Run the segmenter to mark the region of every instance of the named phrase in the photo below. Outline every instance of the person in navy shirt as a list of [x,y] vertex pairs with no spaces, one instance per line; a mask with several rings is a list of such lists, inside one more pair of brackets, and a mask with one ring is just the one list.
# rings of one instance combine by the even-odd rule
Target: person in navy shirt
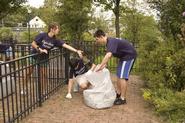
[[[89,70],[92,71],[95,69],[96,65],[92,63],[92,61],[88,59],[84,59],[86,58],[83,56],[81,57],[74,57],[70,58],[69,64],[70,66],[70,73],[68,85],[68,92],[66,96],[66,98],[71,99],[72,97],[71,93],[71,89],[73,85],[73,84],[77,84],[78,85],[83,89],[87,89],[90,85],[90,84],[87,80],[85,76]],[[79,89],[75,90],[78,91],[78,90]]]
[[114,102],[115,105],[119,105],[127,103],[126,102],[126,96],[127,86],[127,82],[129,78],[129,74],[130,72],[137,55],[135,48],[131,45],[131,43],[124,39],[119,39],[115,38],[107,37],[104,31],[100,30],[97,30],[94,35],[95,39],[96,37],[96,42],[100,44],[106,44],[107,52],[97,70],[98,71],[102,70],[106,65],[111,57],[113,56],[118,58],[119,60],[119,62],[117,68],[117,78],[118,76],[117,83],[117,96],[115,101]]
[[[44,69],[45,68],[46,68],[48,61],[47,63],[49,56],[49,51],[55,47],[63,47],[71,51],[75,52],[80,56],[82,56],[82,51],[80,50],[78,50],[67,44],[62,40],[57,39],[56,37],[59,33],[59,27],[57,23],[53,23],[48,26],[48,32],[46,33],[41,33],[37,35],[31,45],[32,45],[33,50],[32,51],[33,54],[38,53],[40,54],[36,57],[33,57],[34,60],[37,60],[42,61],[40,65],[40,68],[41,78],[46,78],[47,74]],[[43,87],[42,87],[44,92],[46,87],[47,81],[48,80],[40,80],[44,82],[42,82]],[[28,70],[26,74],[28,76],[30,76],[33,71],[33,68],[30,69],[32,70]],[[25,94],[24,90],[20,92],[22,93],[20,94]],[[28,78],[30,77],[25,77]],[[25,81],[26,83],[26,80]]]
[[58,36],[59,30],[59,26],[55,23],[51,24],[50,24],[48,28],[48,32],[46,33],[41,33],[38,35],[36,37],[32,43],[33,44],[31,44],[33,48],[32,53],[41,53],[43,56],[41,57],[45,57],[48,58],[48,53],[52,48],[57,47],[63,47],[71,51],[78,53],[78,55],[82,55],[82,51],[80,50],[78,50],[69,45],[68,45],[62,40],[57,39],[56,36],[57,34]]

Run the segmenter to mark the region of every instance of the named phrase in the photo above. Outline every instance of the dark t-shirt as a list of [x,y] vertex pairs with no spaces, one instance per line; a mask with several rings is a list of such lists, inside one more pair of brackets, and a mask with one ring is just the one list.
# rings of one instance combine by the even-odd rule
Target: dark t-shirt
[[113,56],[125,61],[133,59],[135,59],[137,55],[135,48],[126,40],[123,39],[109,38],[108,37],[106,46],[107,48],[107,52],[111,52],[113,55]]
[[[48,33],[41,33],[39,34],[35,37],[34,42],[35,40],[37,44],[40,48],[45,49],[48,51],[55,47],[61,47],[65,42],[61,40],[58,40],[54,37],[50,37],[49,38]],[[44,59],[49,57],[49,54],[42,53],[41,57]],[[33,48],[32,53],[37,53],[37,50]]]
[[89,66],[93,65],[92,64],[92,63],[90,60],[89,62],[85,64],[81,58],[78,62],[78,64],[79,64],[77,68],[70,68],[70,74],[69,78],[73,78],[74,75],[75,77],[79,75],[81,75],[85,73],[89,70]]

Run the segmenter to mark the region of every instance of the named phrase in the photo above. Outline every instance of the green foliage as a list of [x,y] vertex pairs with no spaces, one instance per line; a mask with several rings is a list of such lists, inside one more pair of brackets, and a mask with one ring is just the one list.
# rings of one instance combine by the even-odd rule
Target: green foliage
[[44,0],[44,6],[39,8],[37,11],[37,14],[47,25],[53,22],[57,21],[57,17],[56,17],[58,2],[60,0]]
[[[185,120],[184,118],[185,116],[185,90],[185,73],[185,69],[184,71],[185,65],[185,53],[184,49],[183,49],[176,51],[174,43],[168,43],[172,41],[167,41],[169,42],[159,42],[157,47],[151,51],[143,57],[141,63],[140,61],[140,66],[142,70],[142,74],[145,80],[145,84],[147,88],[148,89],[144,89],[143,97],[155,106],[157,112],[161,115],[163,115],[169,119],[169,122],[174,123],[180,123]],[[143,64],[147,64],[147,66],[143,66]]]
[[93,41],[94,39],[93,35],[87,32],[84,32],[82,35],[82,39],[86,41]]
[[113,11],[113,12],[115,16],[115,23],[116,37],[118,37],[119,39],[120,35],[120,24],[119,26],[120,11],[121,6],[120,3],[121,5],[121,0],[98,0],[100,1],[96,1],[95,4],[97,6],[103,6],[105,10],[109,10]]
[[87,1],[82,0],[78,1],[78,2],[74,0],[68,1],[70,0],[60,0],[61,4],[62,5],[58,7],[58,21],[62,26],[62,33],[68,37],[68,40],[81,40],[82,38],[83,33],[87,31],[88,29],[88,24],[90,17],[88,14],[91,10],[91,0],[85,0]]
[[9,39],[13,37],[13,33],[11,29],[12,28],[3,27],[1,28],[0,29],[0,40],[5,40]]
[[[28,20],[29,20],[28,14],[27,10],[28,11],[26,7],[24,6],[25,7],[21,7],[16,10],[16,13],[12,13],[7,15],[7,16],[3,18],[3,26],[8,27],[16,27],[20,25],[18,25],[18,23],[22,23],[23,24],[19,26],[21,26],[22,26],[26,27],[27,25]],[[34,13],[32,11],[30,19],[32,18]]]
[[185,22],[185,18],[182,15],[182,14],[185,9],[185,2],[182,0],[176,1],[178,0],[148,0],[148,1],[152,7],[156,9],[159,13],[160,21],[160,28],[163,33],[164,34],[169,37],[169,36],[173,36],[174,39],[176,39],[177,34],[181,33],[180,32],[180,24],[181,26],[182,22]]
[[1,0],[0,3],[0,19],[1,19],[7,15],[7,14],[15,12],[15,11],[23,5],[21,4],[27,1],[25,0]]
[[165,88],[167,87],[161,86],[160,88],[152,90],[148,89],[142,91],[144,92],[143,97],[147,100],[148,100],[152,103],[153,103],[159,115],[162,115],[166,117],[166,120],[170,122],[171,123],[183,123],[185,120],[185,91],[179,92],[175,92],[175,94],[172,90]]
[[21,35],[21,39],[20,40],[21,42],[30,43],[33,41],[36,35],[38,35],[38,32],[34,31],[31,31],[30,34],[30,42],[29,41],[29,35],[28,31],[24,31],[26,32],[22,32]]

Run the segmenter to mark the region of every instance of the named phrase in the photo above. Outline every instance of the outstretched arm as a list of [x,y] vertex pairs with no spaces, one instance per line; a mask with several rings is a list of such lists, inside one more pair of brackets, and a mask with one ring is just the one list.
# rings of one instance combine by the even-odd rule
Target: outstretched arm
[[69,45],[65,43],[64,42],[63,47],[71,51],[78,53],[79,56],[82,57],[83,57],[82,52],[84,51],[78,50]]

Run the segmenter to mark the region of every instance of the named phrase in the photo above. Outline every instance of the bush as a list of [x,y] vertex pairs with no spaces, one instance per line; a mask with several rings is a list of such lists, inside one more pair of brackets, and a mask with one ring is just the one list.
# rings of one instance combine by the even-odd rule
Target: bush
[[[172,123],[181,123],[185,121],[185,68],[185,53],[184,49],[179,49],[181,50],[176,51],[173,44],[168,44],[163,42],[154,50],[150,52],[144,56],[140,62],[140,66],[143,70],[142,74],[145,81],[146,89],[143,90],[143,97],[155,106],[157,112],[161,115],[166,116],[167,119]],[[143,64],[147,64],[147,67],[146,65],[144,66]]]
[[12,28],[3,27],[1,28],[0,29],[0,40],[2,41],[3,40],[7,40],[12,38],[13,37],[13,33],[11,29]]

